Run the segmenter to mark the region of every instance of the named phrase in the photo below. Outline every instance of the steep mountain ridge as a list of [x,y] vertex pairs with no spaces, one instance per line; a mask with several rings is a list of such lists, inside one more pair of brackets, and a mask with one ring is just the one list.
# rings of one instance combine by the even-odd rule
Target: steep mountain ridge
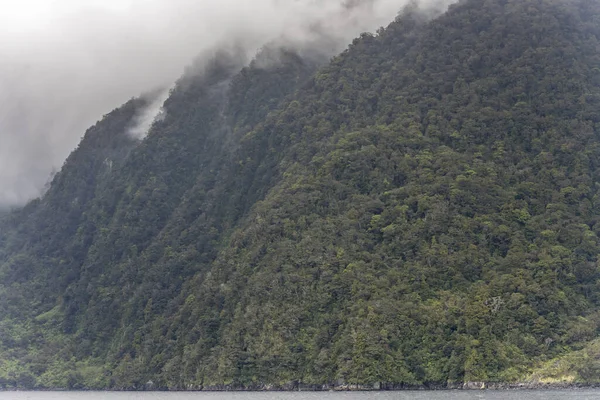
[[[116,329],[127,316],[122,312],[147,301],[128,291],[134,285],[138,286],[137,292],[154,298],[156,312],[162,311],[185,277],[193,273],[195,266],[178,267],[177,272],[167,270],[174,266],[158,263],[166,246],[177,240],[183,228],[182,219],[207,230],[201,237],[189,237],[182,246],[189,250],[196,261],[213,258],[211,240],[219,234],[210,231],[213,221],[199,218],[203,213],[199,206],[212,208],[221,206],[204,199],[216,185],[218,175],[227,175],[228,161],[235,149],[225,145],[260,116],[229,106],[240,96],[264,106],[256,113],[267,112],[314,71],[317,60],[302,59],[289,50],[266,47],[256,58],[279,56],[279,62],[267,67],[269,74],[251,64],[232,81],[244,63],[238,52],[223,50],[191,67],[180,81],[164,105],[164,118],[154,124],[146,139],[138,144],[125,133],[138,112],[132,109],[125,115],[129,103],[105,117],[96,130],[92,128],[85,136],[98,138],[83,141],[54,180],[49,193],[40,201],[36,201],[11,217],[19,235],[8,230],[8,241],[23,246],[20,253],[18,247],[7,249],[4,267],[7,271],[15,270],[27,282],[27,270],[37,278],[23,287],[14,287],[10,279],[6,280],[6,304],[21,303],[14,307],[16,319],[20,309],[27,309],[32,316],[51,314],[52,320],[40,329],[59,329],[80,345],[74,350],[65,350],[64,359],[70,360],[73,353],[81,357],[104,355]],[[109,175],[105,180],[87,180],[87,193],[96,195],[84,211],[63,199],[52,199],[53,192],[66,196],[82,189],[81,181],[87,179],[86,172],[71,164],[71,160],[98,153],[104,157],[110,146],[97,142],[117,137],[135,147],[119,165],[115,159]],[[42,261],[32,262],[35,245],[30,239],[34,234],[61,243],[51,260],[45,253]],[[105,175],[110,166],[102,157],[101,164],[90,164],[90,174]],[[34,302],[24,296],[23,289],[34,286],[43,300]],[[63,214],[43,206],[56,202],[68,210]],[[153,263],[154,269],[131,268],[134,263]],[[11,327],[31,324],[24,319],[7,323]],[[48,335],[43,335],[42,348],[66,345],[44,343]],[[75,224],[64,215],[77,213]],[[68,182],[72,187],[63,188],[61,182]],[[32,342],[34,350],[40,344]],[[130,282],[122,288],[121,282]],[[14,335],[8,331],[4,337]]]
[[[94,179],[107,168],[104,152],[92,159],[82,150],[91,131],[55,179],[48,195],[8,218],[18,229],[2,235],[0,351],[5,372],[0,384],[10,387],[54,387],[141,388],[150,380],[158,388],[245,387],[383,383],[402,386],[470,382],[516,382],[534,379],[595,382],[598,315],[598,191],[600,63],[600,3],[580,0],[466,0],[431,21],[410,8],[377,35],[364,34],[322,68],[291,51],[264,49],[263,56],[245,68],[235,52],[219,53],[200,74],[184,76],[165,103],[165,119],[155,123],[144,142],[124,145],[109,177]],[[104,132],[122,132],[134,113],[133,100],[96,126]],[[96,159],[89,172],[76,166]],[[22,293],[35,287],[34,301]],[[43,215],[44,207],[60,211]]]

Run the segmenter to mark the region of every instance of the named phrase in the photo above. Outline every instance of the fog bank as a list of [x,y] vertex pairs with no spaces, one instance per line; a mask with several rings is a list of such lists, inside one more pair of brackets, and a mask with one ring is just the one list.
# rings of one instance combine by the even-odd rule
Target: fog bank
[[[3,11],[0,15],[0,208],[19,205],[38,195],[46,182],[52,169],[59,169],[67,155],[74,149],[87,128],[107,113],[130,98],[158,87],[170,87],[196,55],[230,41],[241,42],[250,56],[265,43],[284,37],[295,42],[311,42],[325,31],[330,36],[331,52],[339,51],[357,35],[387,25],[409,1],[404,0],[145,0],[21,0],[3,2]],[[146,115],[141,115],[136,130],[129,133],[141,138],[161,106],[158,102]],[[423,7],[445,7],[451,0],[420,1]]]

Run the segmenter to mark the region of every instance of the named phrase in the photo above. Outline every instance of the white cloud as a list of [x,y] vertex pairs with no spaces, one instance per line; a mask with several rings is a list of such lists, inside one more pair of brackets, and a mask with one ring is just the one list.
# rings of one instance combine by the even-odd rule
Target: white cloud
[[168,88],[194,56],[227,40],[242,39],[251,53],[267,42],[283,35],[298,40],[309,39],[311,26],[320,24],[339,37],[341,43],[347,42],[360,33],[389,23],[408,0],[364,0],[365,6],[349,11],[342,6],[341,0],[41,0],[0,0],[0,133],[0,205],[19,204],[37,195],[53,167],[59,167],[88,127],[103,115],[133,96],[160,86]]

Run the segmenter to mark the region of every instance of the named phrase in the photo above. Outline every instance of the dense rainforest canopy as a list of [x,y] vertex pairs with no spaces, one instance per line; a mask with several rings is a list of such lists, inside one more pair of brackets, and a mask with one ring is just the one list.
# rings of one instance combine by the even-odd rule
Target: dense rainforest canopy
[[186,71],[165,102],[163,115],[141,142],[126,133],[149,99],[132,99],[89,129],[44,196],[0,218],[0,388],[144,388],[203,388],[385,383],[403,386],[471,382],[595,382],[600,377],[600,238],[600,1],[590,0],[464,0],[433,20],[408,7],[387,28],[356,38],[347,50],[328,61],[297,49],[266,46],[248,66],[234,49],[222,49]]

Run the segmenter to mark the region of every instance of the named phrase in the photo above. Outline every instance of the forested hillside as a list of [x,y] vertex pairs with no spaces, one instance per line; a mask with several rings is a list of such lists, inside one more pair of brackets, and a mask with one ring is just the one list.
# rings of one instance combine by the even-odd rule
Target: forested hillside
[[327,62],[304,51],[267,45],[248,66],[234,47],[197,61],[178,82],[164,105],[164,115],[141,142],[126,134],[149,99],[133,99],[90,128],[42,198],[0,219],[0,388],[265,388],[354,384],[395,386],[452,385],[467,382],[597,382],[599,374],[600,280],[600,2],[585,0],[464,0],[433,20],[408,7],[387,28],[356,38],[346,51]]

